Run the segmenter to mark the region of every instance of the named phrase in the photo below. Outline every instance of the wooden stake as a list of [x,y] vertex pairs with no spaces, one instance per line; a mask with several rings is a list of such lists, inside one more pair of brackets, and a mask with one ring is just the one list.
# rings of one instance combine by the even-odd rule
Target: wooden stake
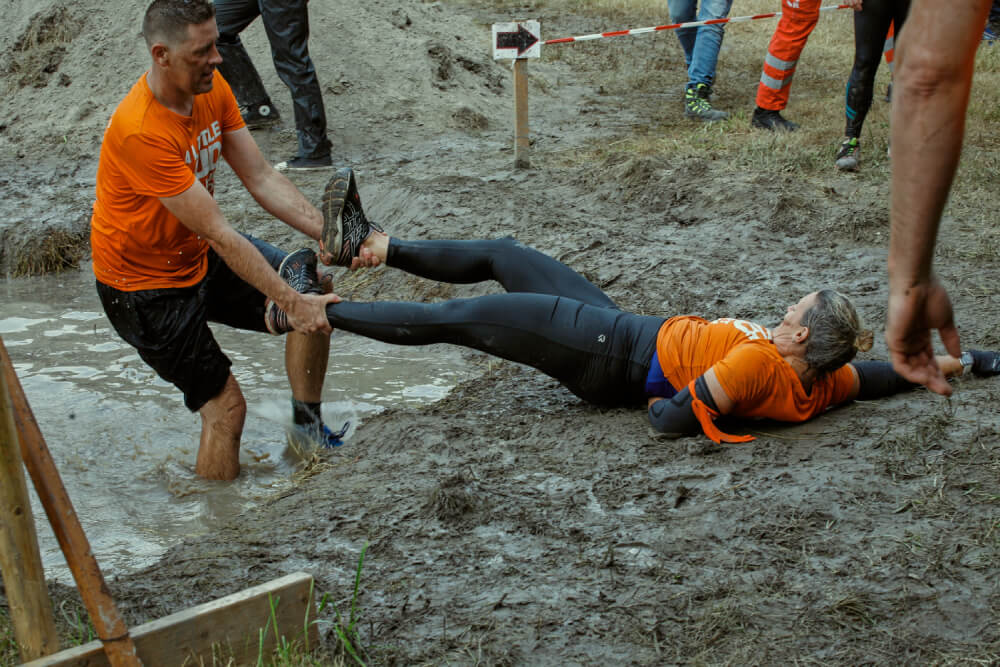
[[514,76],[515,110],[515,169],[530,168],[530,146],[528,112],[528,88],[527,59],[523,58],[514,59],[513,71]]
[[140,665],[127,627],[114,604],[102,574],[38,426],[2,341],[0,339],[0,362],[10,396],[23,460],[69,566],[96,632],[103,643],[105,652],[112,667]]
[[59,650],[59,639],[55,626],[52,605],[46,587],[33,516],[23,471],[13,410],[4,373],[0,373],[0,566],[15,636],[23,662],[54,653]]

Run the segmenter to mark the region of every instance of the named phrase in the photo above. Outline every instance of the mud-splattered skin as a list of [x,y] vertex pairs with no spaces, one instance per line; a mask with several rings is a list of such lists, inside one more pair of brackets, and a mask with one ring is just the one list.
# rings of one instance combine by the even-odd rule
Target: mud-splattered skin
[[[644,410],[592,408],[533,370],[468,353],[483,374],[426,410],[394,409],[371,420],[313,476],[217,533],[179,544],[154,569],[109,579],[115,598],[134,625],[296,570],[308,570],[344,613],[361,549],[368,542],[358,602],[362,638],[372,664],[858,664],[992,662],[1000,652],[1000,448],[999,385],[986,380],[962,380],[950,402],[921,391],[839,409],[803,425],[756,424],[753,443],[716,447],[702,437],[663,442],[650,436]],[[748,117],[692,133],[680,113],[684,74],[675,38],[580,44],[530,63],[533,169],[513,172],[510,63],[493,63],[487,47],[490,23],[538,14],[549,37],[652,24],[647,15],[582,16],[556,8],[405,1],[401,3],[312,4],[310,50],[324,89],[336,159],[356,166],[367,212],[390,231],[408,238],[490,238],[512,235],[581,271],[625,309],[649,315],[692,314],[766,321],[820,284],[849,295],[872,330],[884,323],[888,183],[833,173],[849,48],[840,72],[801,63],[792,102],[817,114],[811,126],[767,144],[741,164],[717,159],[724,143],[751,141]],[[110,109],[146,67],[137,30],[141,6],[117,0],[74,13],[74,37],[46,88],[16,87],[0,101],[0,194],[16,217],[3,225],[4,247],[14,230],[80,216],[88,206],[100,135]],[[996,220],[970,217],[993,205],[989,192],[973,205],[956,202],[937,268],[953,293],[967,346],[998,349]],[[493,286],[442,286],[382,268],[368,273],[334,273],[335,290],[345,298],[429,300],[487,293]],[[715,89],[721,108],[749,111],[769,28],[753,49],[744,45],[754,27],[728,33]],[[238,228],[292,248],[302,241],[280,230],[224,168],[215,195]],[[0,31],[0,53],[11,48],[35,13],[63,6],[56,0],[16,0]],[[799,178],[797,151],[815,151],[829,143],[830,178]],[[825,28],[851,44],[848,12],[830,12],[809,42],[819,50]],[[294,131],[254,135],[274,160],[294,152]],[[248,31],[244,40],[259,63],[269,62],[264,34]],[[621,152],[626,142],[676,136],[657,151]],[[303,174],[295,183],[318,200],[325,176]],[[826,117],[811,107],[809,89],[825,101]],[[878,101],[865,127],[881,133]],[[881,336],[867,358],[886,358]],[[332,651],[338,643],[324,623],[324,639]],[[774,10],[757,2],[745,12]]]

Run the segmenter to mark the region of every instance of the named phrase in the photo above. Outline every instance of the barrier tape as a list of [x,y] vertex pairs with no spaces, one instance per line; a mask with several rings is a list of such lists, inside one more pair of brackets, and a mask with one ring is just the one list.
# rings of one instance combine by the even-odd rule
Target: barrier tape
[[[715,19],[693,22],[679,23],[635,29],[612,31],[587,35],[546,40],[541,43],[547,45],[592,40],[611,37],[642,34],[668,30],[696,27],[706,25],[742,22],[781,16],[782,12],[770,13],[739,17]],[[819,12],[849,8],[850,5],[843,4],[820,7]]]

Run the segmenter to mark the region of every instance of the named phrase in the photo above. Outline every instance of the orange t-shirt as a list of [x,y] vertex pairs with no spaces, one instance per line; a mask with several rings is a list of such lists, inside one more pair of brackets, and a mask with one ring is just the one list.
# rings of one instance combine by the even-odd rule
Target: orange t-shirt
[[682,316],[669,319],[660,330],[657,341],[657,352],[664,375],[675,388],[680,390],[711,368],[728,396],[734,403],[732,414],[736,416],[764,418],[793,422],[806,421],[832,406],[847,401],[854,386],[854,374],[848,364],[816,381],[809,392],[805,390],[792,366],[785,361],[774,346],[769,329],[748,321],[724,318],[710,322],[698,317]]
[[212,91],[195,96],[191,116],[182,116],[168,109],[155,99],[144,74],[114,111],[104,134],[97,173],[96,196],[91,224],[91,241],[95,276],[99,281],[123,291],[190,286],[202,279],[206,273],[208,245],[163,206],[159,199],[184,193],[198,178],[210,193],[214,193],[214,173],[222,155],[222,134],[242,128],[244,124],[232,91],[220,74],[216,71]]

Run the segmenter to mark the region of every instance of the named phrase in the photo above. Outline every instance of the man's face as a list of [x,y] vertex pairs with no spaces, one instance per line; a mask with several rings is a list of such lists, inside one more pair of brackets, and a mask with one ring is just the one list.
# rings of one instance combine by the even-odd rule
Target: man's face
[[212,19],[203,23],[188,26],[187,39],[172,45],[168,46],[169,64],[167,72],[172,83],[179,88],[194,95],[210,92],[213,84],[214,71],[222,59],[215,46],[218,33],[216,22]]

